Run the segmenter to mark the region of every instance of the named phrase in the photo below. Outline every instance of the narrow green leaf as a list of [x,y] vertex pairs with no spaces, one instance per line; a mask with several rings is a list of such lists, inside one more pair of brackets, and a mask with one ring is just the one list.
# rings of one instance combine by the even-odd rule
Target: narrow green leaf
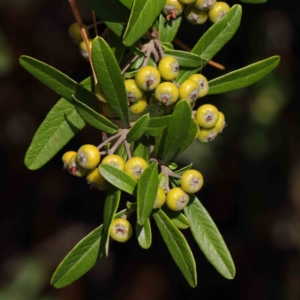
[[133,3],[133,0],[119,0],[120,2],[128,8],[130,9]]
[[119,155],[125,162],[127,159],[127,153],[124,143],[122,143],[115,152],[116,155]]
[[113,220],[119,205],[121,193],[121,191],[112,186],[108,189],[107,193],[104,206],[103,219],[103,226],[101,235],[100,252],[106,256],[108,256],[109,246],[110,231]]
[[177,228],[182,229],[187,229],[190,225],[188,220],[184,214],[183,214],[179,211],[173,211],[169,209],[165,204],[162,208],[162,209],[173,223]]
[[126,206],[129,210],[134,210],[132,211],[137,210],[137,203],[129,202],[128,203],[127,201]]
[[199,126],[194,119],[191,119],[190,122],[188,131],[185,137],[184,138],[180,148],[176,156],[180,155],[183,151],[187,149],[191,143],[195,140],[196,136],[196,135],[198,131]]
[[139,225],[141,224],[136,223],[136,233],[139,245],[144,249],[148,249],[151,245],[152,239],[151,227],[149,218],[148,218],[145,223],[144,225]]
[[226,92],[246,87],[256,82],[272,71],[275,67],[276,68],[280,61],[280,56],[274,56],[267,59],[260,61],[238,70],[229,73],[213,80],[209,81],[209,94],[217,94]]
[[127,46],[131,46],[140,38],[145,34],[152,25],[162,10],[162,9],[165,4],[165,0],[153,0],[149,1],[139,0],[134,0],[130,16],[124,36],[124,44]]
[[134,142],[133,155],[133,157],[140,157],[146,160],[147,163],[149,163],[150,155],[150,148],[149,139],[148,137],[144,135],[138,140]]
[[114,111],[115,111],[118,116],[125,124],[129,125],[129,115],[127,103],[127,96],[126,92],[123,78],[118,64],[109,46],[102,37],[98,37],[93,40],[92,49],[92,57],[94,69],[97,77],[99,86],[101,91]]
[[132,195],[135,193],[136,185],[137,185],[137,181],[131,177],[126,173],[125,172],[110,165],[106,164],[100,164],[99,166],[99,170],[103,177],[110,183],[121,190],[126,192]]
[[163,115],[163,108],[161,104],[159,103],[153,103],[149,105],[142,114],[142,115],[150,113],[149,114],[150,118],[154,118],[159,117]]
[[151,118],[148,127],[145,131],[145,134],[152,136],[160,136],[165,129],[169,124],[171,116],[161,116],[163,117]]
[[[100,246],[103,224],[95,229],[78,243],[68,254],[63,260],[57,268],[51,279],[51,284],[56,288],[61,288],[66,286],[70,284],[79,278],[91,269],[102,255],[100,251]],[[126,208],[115,215],[115,218],[119,218],[126,212]]]
[[200,67],[206,65],[207,61],[201,58],[199,55],[184,51],[176,50],[164,50],[165,54],[168,55],[175,57],[181,67],[190,67],[195,68]]
[[161,158],[165,150],[166,139],[167,131],[168,130],[164,130],[157,140],[156,141],[154,146],[153,153],[154,157],[159,158]]
[[192,163],[178,170],[174,171],[176,174],[181,175],[187,170],[190,170],[192,168],[193,164]]
[[[178,154],[182,152],[182,150],[188,146],[188,142],[192,143],[191,138],[190,130],[193,125],[191,126],[193,120],[191,116],[191,107],[187,100],[180,100],[176,105],[171,117],[167,130],[165,144],[162,157],[163,161],[166,162],[172,161]],[[192,133],[195,138],[196,133],[192,132]]]
[[[24,160],[25,164],[30,170],[34,170],[38,169],[48,162],[60,150],[82,129],[85,127],[85,123],[72,104],[68,100],[61,98],[50,111],[36,132],[28,149]],[[90,90],[92,89],[93,84],[90,77],[81,82],[82,86]]]
[[110,134],[114,134],[118,132],[118,127],[106,118],[102,116],[80,101],[73,96],[73,102],[75,106],[77,111],[84,121],[90,125],[100,130]]
[[105,24],[112,32],[118,36],[122,36],[125,29],[125,25],[128,20],[130,11],[120,1],[116,0],[89,0],[90,6],[94,10],[96,14]]
[[190,222],[191,231],[197,243],[204,254],[209,261],[216,269],[221,275],[228,279],[233,279],[235,275],[235,268],[234,263],[223,239],[215,224],[208,213],[199,200],[193,193],[190,197],[190,202],[184,209],[185,214]]
[[113,52],[117,62],[118,62],[119,65],[121,61],[123,56],[126,49],[126,47],[123,43],[122,38],[117,36],[112,32],[111,31],[110,40],[110,44],[112,52]]
[[161,45],[164,50],[174,50],[174,48],[173,44],[166,42],[161,42]]
[[182,17],[181,15],[176,18],[177,19],[171,19],[169,22],[163,14],[160,14],[158,24],[159,40],[162,42],[167,42],[171,43],[175,37],[179,28],[181,23]]
[[158,167],[156,162],[153,162],[145,169],[140,178],[138,183],[137,192],[137,220],[140,225],[144,225],[147,220],[151,214],[156,197],[157,193],[158,185]]
[[128,133],[126,138],[128,142],[131,142],[137,140],[143,135],[149,124],[150,119],[149,114],[146,114],[138,119],[132,127]]
[[197,287],[197,277],[195,261],[191,250],[184,236],[160,208],[153,216],[156,223],[166,245],[173,259],[182,273],[185,278],[191,287]]

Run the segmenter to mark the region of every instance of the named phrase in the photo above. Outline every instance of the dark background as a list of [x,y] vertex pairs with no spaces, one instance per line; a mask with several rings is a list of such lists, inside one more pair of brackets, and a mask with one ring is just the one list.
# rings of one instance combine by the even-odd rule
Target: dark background
[[[248,88],[216,96],[208,96],[200,101],[214,104],[225,114],[228,127],[213,143],[203,144],[196,141],[178,160],[179,165],[186,165],[193,161],[195,168],[203,173],[205,184],[198,196],[214,219],[223,236],[236,264],[237,272],[235,279],[231,281],[223,279],[206,260],[188,230],[183,231],[191,246],[197,262],[198,286],[195,290],[188,286],[167,251],[157,229],[153,225],[153,244],[148,251],[140,249],[135,238],[124,244],[113,243],[108,258],[101,259],[89,273],[68,287],[58,290],[51,287],[48,282],[57,265],[73,246],[83,237],[102,222],[104,194],[89,189],[84,179],[74,178],[62,171],[61,156],[65,151],[74,150],[87,143],[99,144],[101,137],[97,131],[88,126],[47,164],[37,171],[30,171],[24,166],[23,159],[35,131],[50,109],[58,101],[58,96],[25,71],[18,63],[19,55],[25,54],[46,62],[79,81],[90,75],[89,65],[80,55],[77,47],[68,37],[67,28],[74,20],[68,1],[2,0],[0,4],[0,109],[1,180],[0,237],[0,300],[31,300],[178,299],[218,299],[225,296],[230,299],[300,299],[300,193],[299,92],[299,44],[300,12],[295,1],[280,1],[272,0],[262,5],[243,4],[243,14],[241,26],[232,40],[215,56],[214,60],[226,66],[226,72],[206,66],[202,73],[210,80],[225,73],[273,55],[281,55],[281,62],[277,69],[258,83]],[[193,26],[184,21],[177,38],[192,47],[210,25]],[[77,2],[85,24],[91,24],[91,14],[86,0]],[[123,207],[128,199],[122,199]],[[232,6],[236,1],[227,1]]]

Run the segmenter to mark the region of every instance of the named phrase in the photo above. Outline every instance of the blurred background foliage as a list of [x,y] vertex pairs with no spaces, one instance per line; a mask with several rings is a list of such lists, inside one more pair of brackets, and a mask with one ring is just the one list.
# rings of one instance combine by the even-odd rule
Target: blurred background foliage
[[[80,56],[77,46],[68,38],[67,29],[74,19],[67,1],[53,0],[0,0],[0,9],[0,140],[2,160],[0,226],[0,274],[0,300],[22,300],[171,299],[215,299],[225,295],[231,299],[300,299],[300,214],[299,71],[299,36],[300,22],[297,2],[273,0],[261,5],[243,4],[243,16],[241,26],[234,38],[217,54],[214,60],[226,66],[226,72],[207,66],[203,69],[203,74],[210,79],[276,54],[281,55],[281,62],[277,69],[258,83],[248,88],[219,95],[208,96],[198,103],[214,103],[225,115],[228,126],[214,142],[204,145],[196,141],[177,160],[180,167],[194,161],[194,167],[203,173],[205,185],[198,195],[218,226],[231,252],[237,268],[236,278],[231,281],[223,279],[205,259],[187,230],[183,231],[190,243],[197,262],[199,282],[197,289],[189,288],[170,257],[158,232],[154,226],[153,243],[148,252],[139,248],[134,238],[124,245],[113,243],[108,258],[101,259],[89,273],[68,287],[57,291],[49,285],[51,275],[61,260],[81,238],[102,222],[104,194],[94,190],[90,190],[83,179],[73,178],[62,171],[61,154],[68,150],[76,150],[84,143],[100,144],[101,134],[88,126],[76,137],[50,162],[38,171],[28,171],[23,164],[24,155],[35,131],[58,97],[19,66],[18,59],[21,54],[29,55],[52,65],[78,81],[82,80],[90,74],[89,64]],[[178,38],[191,48],[210,25],[193,26],[183,21]],[[91,13],[86,0],[77,0],[84,23],[91,24]],[[124,196],[123,205],[130,199]],[[230,6],[238,2],[229,0]]]

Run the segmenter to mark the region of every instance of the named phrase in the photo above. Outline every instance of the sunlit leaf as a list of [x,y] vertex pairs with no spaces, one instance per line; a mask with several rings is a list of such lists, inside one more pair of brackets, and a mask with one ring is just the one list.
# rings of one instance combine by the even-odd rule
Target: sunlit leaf
[[128,133],[126,138],[128,142],[131,142],[137,140],[143,135],[149,124],[150,118],[149,119],[149,114],[146,114],[138,119],[132,127]]
[[138,241],[139,245],[144,249],[148,249],[151,245],[152,239],[151,226],[149,218],[148,218],[144,225],[139,225],[141,224],[136,223],[136,234]]

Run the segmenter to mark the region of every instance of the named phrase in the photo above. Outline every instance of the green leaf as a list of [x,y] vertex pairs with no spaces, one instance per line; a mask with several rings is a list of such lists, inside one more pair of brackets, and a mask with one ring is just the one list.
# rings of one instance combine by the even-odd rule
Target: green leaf
[[192,113],[190,104],[185,100],[180,100],[176,105],[170,120],[166,135],[165,144],[163,151],[162,158],[164,162],[168,162],[172,161],[176,157],[190,144],[193,140],[191,140],[191,133],[195,138],[196,133],[192,132],[190,133],[191,128],[195,125],[190,124],[194,122],[191,116],[191,112]]
[[163,115],[163,109],[161,104],[159,103],[153,103],[149,105],[142,114],[145,115],[143,114],[147,114],[149,113],[150,118],[152,118],[159,117]]
[[134,210],[132,211],[137,210],[137,203],[129,202],[128,203],[127,201],[126,206],[129,210]]
[[92,109],[77,99],[73,95],[73,102],[75,106],[77,111],[84,121],[90,125],[100,130],[110,134],[114,134],[118,132],[118,127],[106,118],[102,116]]
[[117,0],[89,0],[90,5],[97,15],[113,33],[120,37],[122,36],[125,29],[125,25],[128,20],[130,11],[122,3]]
[[134,142],[133,155],[133,157],[140,157],[146,160],[147,163],[149,163],[150,155],[150,149],[149,138],[146,136],[142,136],[140,139]]
[[163,50],[174,50],[174,48],[173,44],[166,42],[161,42],[161,47],[162,45]]
[[122,38],[117,36],[112,32],[111,31],[110,40],[110,44],[112,52],[113,52],[117,62],[118,62],[119,65],[121,61],[123,56],[126,49],[126,47],[123,43]]
[[132,195],[135,194],[136,184],[137,186],[137,181],[123,171],[110,165],[106,164],[100,164],[99,166],[99,170],[103,177],[110,183],[121,190],[126,192]]
[[187,149],[191,143],[195,140],[196,135],[198,131],[199,126],[194,119],[191,118],[188,131],[185,137],[184,138],[180,148],[176,156],[180,155],[183,151]]
[[140,225],[144,225],[147,220],[151,214],[156,197],[157,193],[158,185],[158,170],[157,163],[153,162],[145,169],[140,178],[138,183],[137,192],[137,221]]
[[163,154],[164,153],[166,140],[167,130],[164,130],[157,140],[156,141],[153,149],[153,153],[154,157],[159,158],[161,158]]
[[136,233],[139,245],[144,249],[148,249],[151,245],[152,239],[151,227],[149,218],[148,218],[145,223],[144,225],[139,225],[141,224],[136,223]]
[[165,0],[153,0],[149,1],[139,0],[135,0],[132,7],[130,16],[124,36],[124,43],[126,46],[130,46],[134,44],[137,40],[143,36],[153,24],[156,18],[157,18],[165,4]]
[[255,4],[261,4],[267,2],[267,0],[241,0],[241,2]]
[[127,153],[124,143],[122,143],[115,152],[116,155],[119,155],[125,162],[127,159]]
[[152,136],[160,136],[165,129],[169,124],[171,117],[172,116],[161,116],[163,117],[151,118],[148,127],[145,132],[145,134]]
[[128,8],[130,9],[133,3],[133,0],[119,0],[120,2]]
[[173,259],[182,273],[185,278],[191,287],[197,287],[197,277],[195,261],[193,255],[189,246],[184,236],[160,208],[153,216],[158,228],[167,247]]
[[177,19],[171,19],[169,22],[163,14],[160,14],[158,24],[159,40],[162,42],[167,42],[171,43],[175,37],[179,28],[181,23],[182,17],[181,15],[176,18]]
[[201,58],[199,55],[184,51],[176,50],[164,50],[165,54],[168,55],[175,57],[181,67],[190,67],[194,68],[199,67],[206,65],[207,61]]
[[193,193],[190,197],[190,202],[184,209],[185,214],[190,222],[191,231],[197,243],[204,254],[209,261],[216,269],[221,275],[228,279],[233,279],[235,275],[235,267],[233,261],[225,243],[222,237],[213,221],[208,213],[199,200]]
[[234,71],[210,81],[209,82],[209,94],[217,94],[226,92],[237,89],[246,87],[256,82],[272,71],[275,67],[276,68],[280,61],[280,56],[274,56],[267,59],[260,61],[238,70]]
[[149,114],[146,114],[138,119],[132,127],[128,133],[126,138],[128,142],[131,142],[137,140],[143,135],[149,124],[150,119]]
[[121,191],[112,186],[108,189],[107,193],[104,206],[103,221],[103,225],[101,237],[100,250],[102,254],[106,254],[104,255],[108,257],[110,232],[112,223],[120,202]]
[[[103,224],[95,229],[78,243],[68,254],[63,260],[57,268],[51,279],[51,284],[56,288],[61,288],[66,286],[70,284],[79,278],[91,269],[102,255],[100,251],[100,246]],[[115,218],[119,218],[126,212],[126,208],[115,215]]]
[[184,214],[183,214],[179,211],[173,211],[169,209],[165,204],[161,209],[163,210],[176,227],[180,229],[187,229],[190,225],[188,220]]
[[[68,100],[61,98],[50,111],[36,132],[25,156],[25,164],[30,170],[34,170],[38,169],[48,162],[57,153],[82,129],[85,127],[85,123],[72,104]],[[93,85],[90,77],[81,82],[82,86],[91,90]]]
[[118,116],[125,124],[129,125],[129,115],[127,101],[127,96],[124,81],[118,64],[109,46],[102,37],[98,37],[93,40],[92,49],[92,57],[94,69],[97,77],[99,86],[101,91],[114,111],[115,111]]

